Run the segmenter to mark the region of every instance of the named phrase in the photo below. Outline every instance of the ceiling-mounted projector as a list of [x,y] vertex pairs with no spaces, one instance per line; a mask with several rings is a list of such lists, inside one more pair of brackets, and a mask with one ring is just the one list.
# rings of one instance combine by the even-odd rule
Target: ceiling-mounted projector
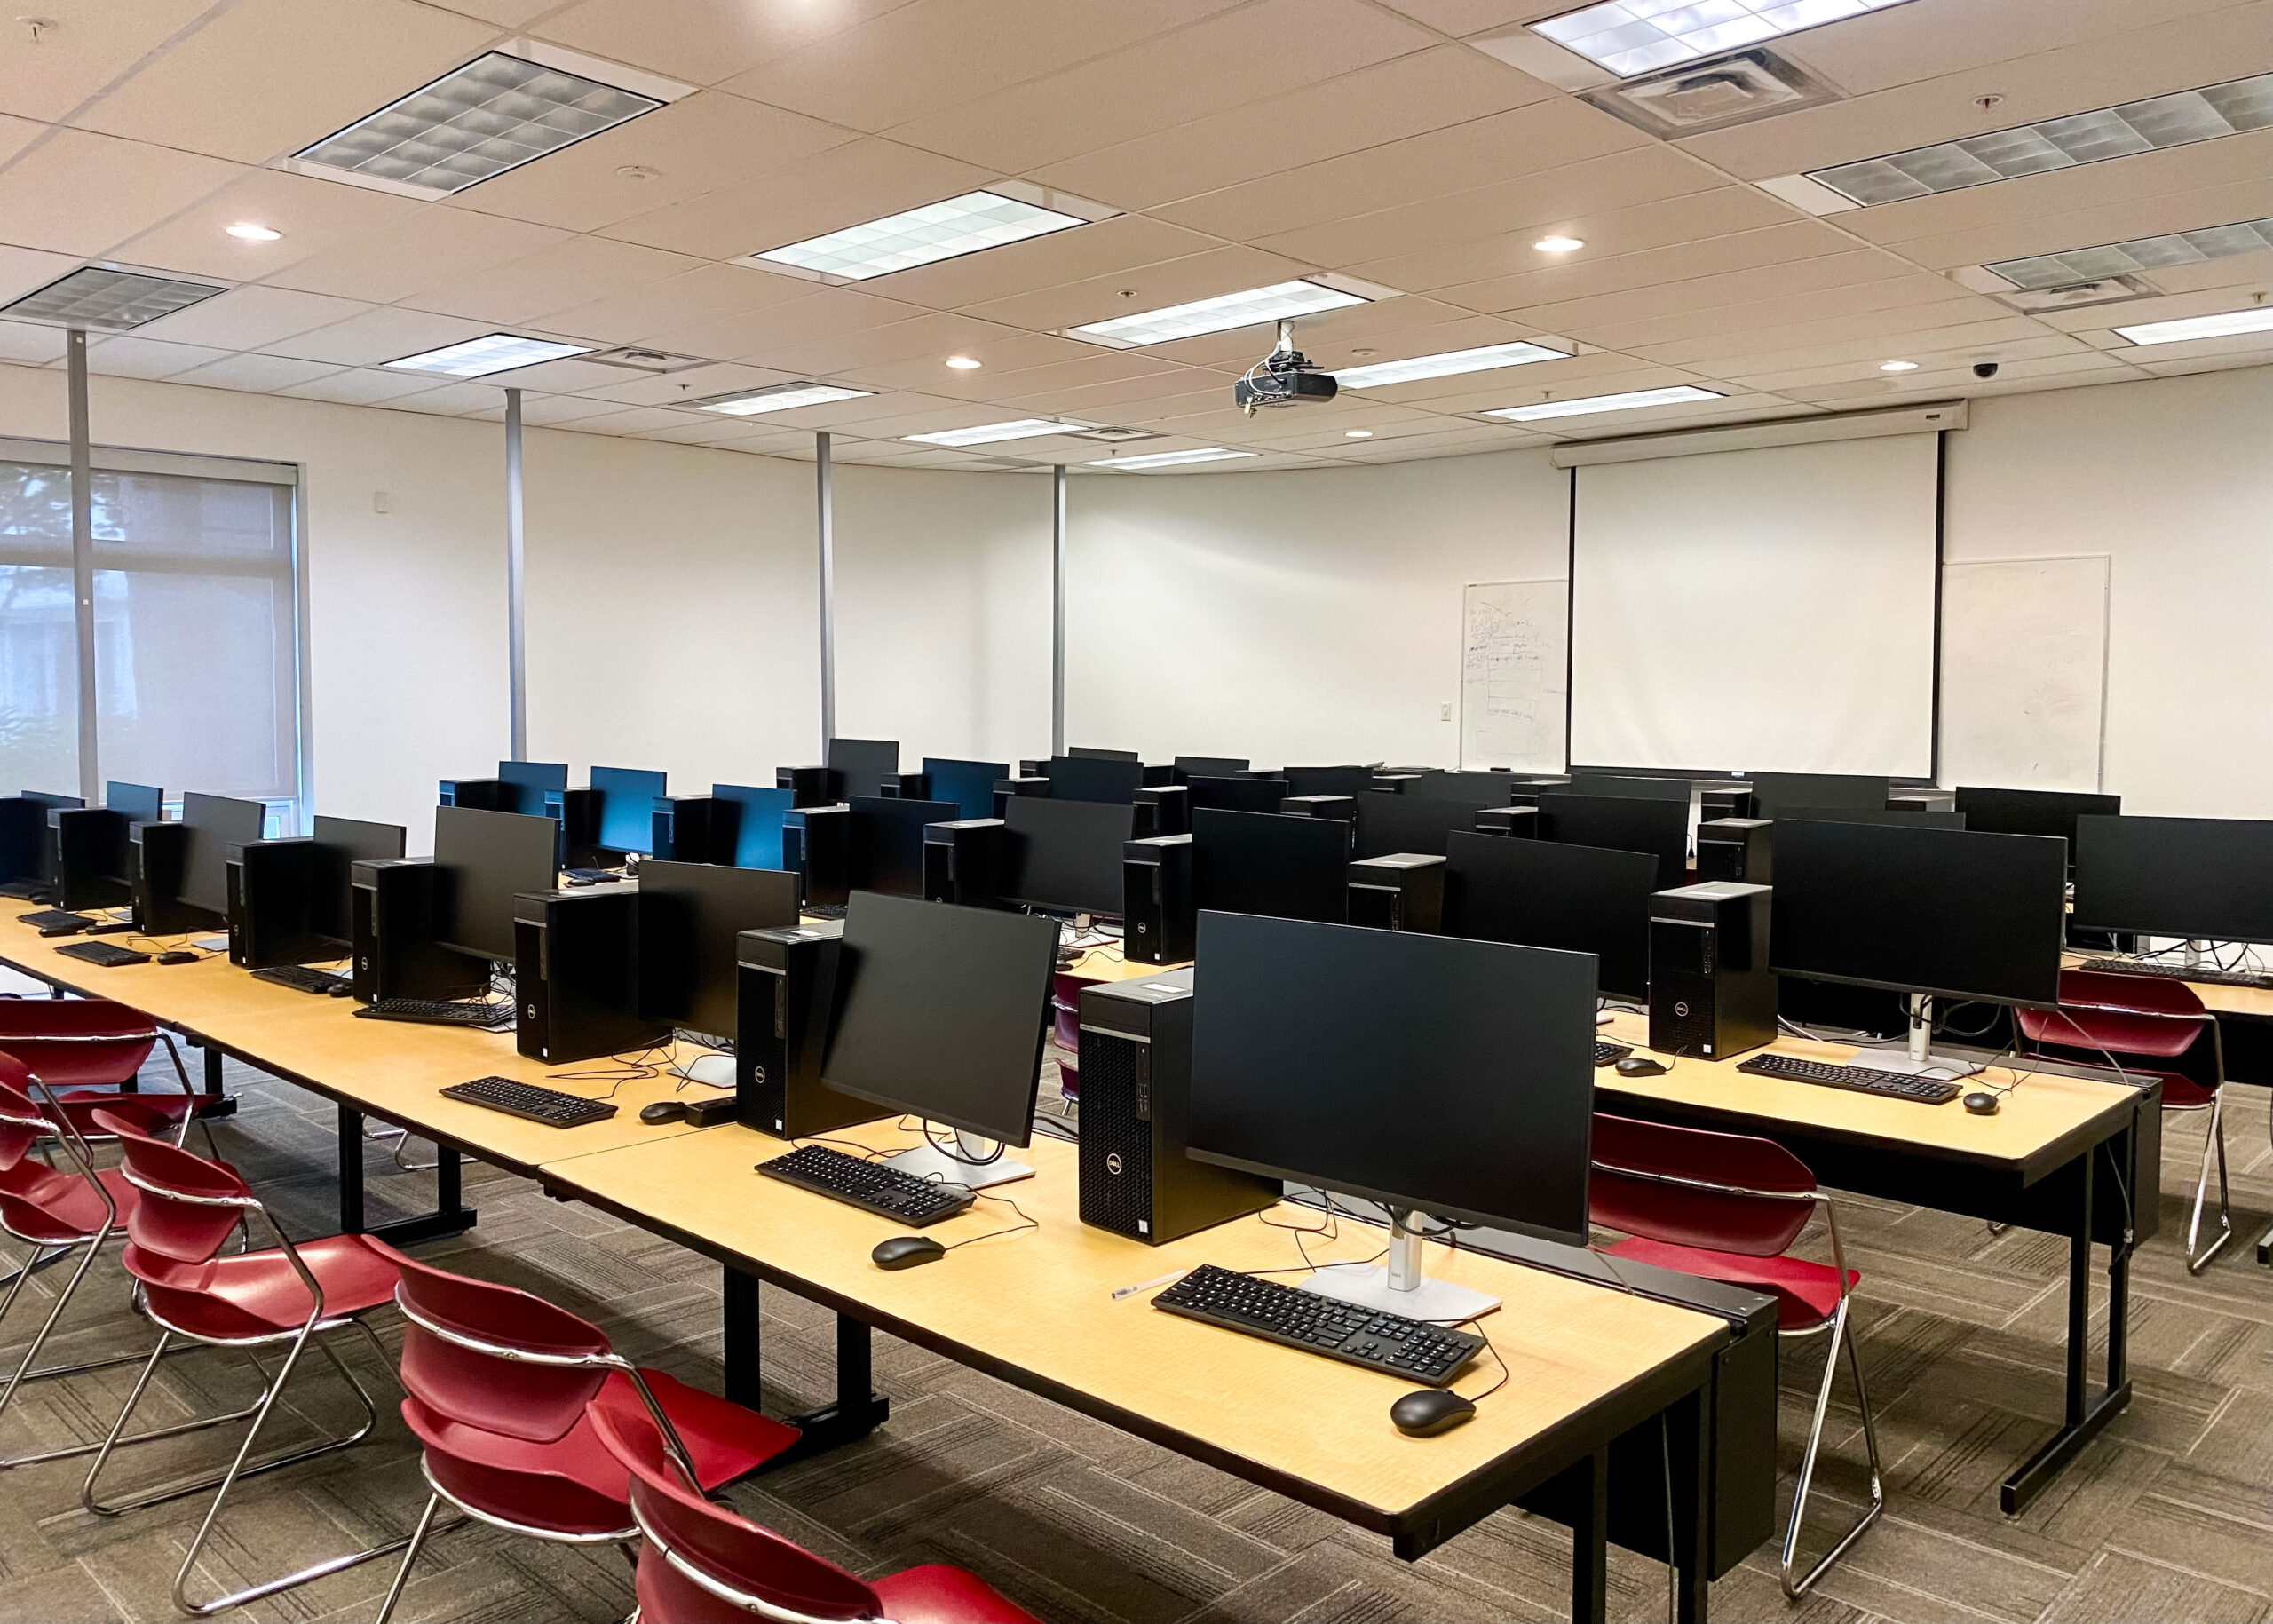
[[1258,408],[1324,402],[1334,399],[1338,392],[1336,377],[1316,366],[1294,347],[1292,321],[1278,322],[1278,341],[1271,353],[1250,368],[1234,384],[1235,403],[1250,417]]

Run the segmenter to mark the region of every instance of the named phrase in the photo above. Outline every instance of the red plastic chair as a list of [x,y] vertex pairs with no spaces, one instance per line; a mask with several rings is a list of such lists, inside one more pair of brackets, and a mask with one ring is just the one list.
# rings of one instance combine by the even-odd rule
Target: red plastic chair
[[[1847,1329],[1852,1295],[1860,1276],[1844,1265],[1834,1211],[1805,1164],[1772,1140],[1670,1126],[1598,1113],[1594,1117],[1589,1200],[1591,1222],[1632,1237],[1605,1249],[1615,1256],[1767,1293],[1778,1302],[1779,1335],[1805,1336],[1829,1331],[1830,1342],[1781,1549],[1780,1580],[1786,1596],[1796,1600],[1877,1520],[1884,1506],[1879,1450],[1858,1354]],[[1806,1574],[1794,1577],[1797,1546],[1841,1347],[1847,1353],[1863,1424],[1869,1463],[1870,1505]],[[1787,1254],[1818,1208],[1828,1220],[1833,1264],[1826,1265]]]
[[601,1440],[630,1475],[630,1505],[644,1539],[636,1579],[639,1624],[718,1624],[733,1618],[752,1617],[780,1624],[846,1624],[852,1620],[890,1620],[893,1624],[1041,1624],[1039,1620],[964,1570],[942,1565],[920,1565],[873,1581],[864,1580],[725,1508],[711,1503],[686,1489],[654,1424],[635,1409],[594,1407],[593,1424]]
[[1079,1002],[1082,990],[1096,984],[1089,978],[1058,970],[1052,977],[1053,1039],[1059,1051],[1060,1092],[1068,1102],[1078,1104],[1080,1090],[1080,1041]]
[[[108,999],[0,999],[0,1050],[14,1055],[66,1101],[83,1107],[108,1106],[123,1111],[131,1121],[154,1116],[182,1137],[198,1102],[172,1037],[147,1016]],[[154,1050],[162,1042],[180,1084],[180,1092],[147,1095],[126,1091]],[[99,1137],[85,1113],[80,1114],[83,1135]]]
[[443,1501],[490,1525],[553,1542],[627,1544],[639,1536],[630,1509],[629,1472],[598,1438],[592,1418],[618,1409],[639,1414],[669,1438],[672,1468],[707,1491],[741,1477],[796,1443],[798,1430],[624,1359],[596,1327],[550,1303],[513,1287],[459,1276],[406,1258],[395,1295],[406,1325],[400,1374],[406,1393],[403,1418],[424,1446],[423,1469],[432,1492],[376,1620],[390,1620]]
[[[2222,1056],[2218,1025],[2190,987],[2175,978],[2065,969],[2060,972],[2057,1010],[2016,1009],[2016,1018],[2024,1036],[2036,1048],[2079,1051],[2078,1058],[2105,1061],[2136,1081],[2158,1081],[2166,1112],[2208,1111],[2208,1120],[2186,1244],[2188,1272],[2198,1273],[2232,1236],[2222,1126]],[[2206,1029],[2211,1034],[2214,1081],[2206,1085],[2175,1071],[2124,1065],[2126,1058],[2171,1061],[2193,1048]],[[2220,1193],[2217,1235],[2206,1248],[2197,1248],[2214,1157]]]
[[[175,1606],[186,1614],[205,1617],[402,1549],[408,1538],[336,1557],[207,1602],[192,1602],[187,1586],[233,1488],[241,1478],[351,1446],[368,1435],[378,1417],[372,1398],[323,1337],[352,1327],[385,1354],[363,1317],[392,1302],[397,1270],[408,1261],[388,1245],[366,1235],[337,1235],[296,1246],[234,1169],[144,1134],[118,1114],[105,1111],[95,1120],[123,1145],[124,1179],[137,1192],[122,1262],[140,1287],[138,1307],[161,1333],[82,1487],[83,1504],[106,1517],[215,1487],[214,1499],[185,1554],[171,1588]],[[252,1423],[226,1471],[114,1503],[97,1500],[96,1483],[117,1446],[158,1435],[126,1436],[126,1428],[169,1344],[178,1338],[194,1344],[244,1350],[282,1346],[285,1357],[250,1411]],[[352,1434],[249,1464],[262,1429],[306,1348],[321,1352],[363,1405],[365,1422]],[[257,1216],[274,1238],[275,1246],[223,1256],[221,1249],[240,1224]]]

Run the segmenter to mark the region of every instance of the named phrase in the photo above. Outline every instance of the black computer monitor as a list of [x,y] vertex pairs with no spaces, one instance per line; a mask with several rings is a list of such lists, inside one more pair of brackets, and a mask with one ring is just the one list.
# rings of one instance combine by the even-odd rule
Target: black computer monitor
[[899,770],[899,741],[833,738],[828,743],[825,765],[842,777],[842,794],[846,797],[879,796],[887,780],[896,782]]
[[1658,889],[1656,860],[1649,854],[1457,831],[1448,840],[1441,928],[1444,934],[1593,954],[1600,991],[1605,996],[1638,1001],[1648,997],[1650,899]]
[[2273,820],[2083,815],[2076,821],[2074,924],[2082,929],[2141,933],[2203,941],[2273,943]]
[[1121,851],[1134,833],[1134,807],[1126,804],[1034,796],[1011,796],[1006,801],[1001,894],[1004,900],[1055,912],[1120,917],[1125,910]]
[[1140,762],[1141,757],[1138,752],[1087,747],[1069,747],[1066,756],[1079,759]]
[[738,808],[733,866],[747,867],[777,869],[783,867],[782,831],[784,817],[793,805],[794,795],[788,789],[723,784],[713,784],[712,797],[733,802]]
[[1596,773],[1572,775],[1567,784],[1560,787],[1567,792],[1582,795],[1690,802],[1694,796],[1694,784],[1686,779]]
[[24,798],[35,801],[51,810],[72,810],[84,808],[85,803],[82,797],[57,793],[28,789],[21,792]]
[[309,931],[345,946],[352,941],[352,867],[358,861],[402,859],[406,852],[407,832],[404,827],[317,815],[313,821],[313,848],[310,863]]
[[1370,790],[1356,797],[1356,854],[1362,859],[1400,853],[1444,855],[1447,835],[1455,830],[1474,830],[1476,815],[1485,803]]
[[598,845],[608,850],[645,855],[652,852],[654,802],[667,795],[667,774],[660,772],[596,766],[590,770],[590,787],[600,795]]
[[1188,1145],[1196,1159],[1577,1246],[1587,1240],[1596,970],[1587,955],[1488,941],[1209,912],[1200,915]]
[[1009,763],[924,757],[922,764],[929,800],[954,802],[961,807],[960,817],[965,819],[992,818],[995,815],[994,784],[1011,776]]
[[2068,842],[2072,869],[2078,820],[2081,816],[2114,817],[2122,812],[2119,796],[2079,792],[2047,791],[1960,786],[1955,790],[1954,809],[1966,819],[1965,828],[1984,832],[2057,836]]
[[188,792],[184,796],[182,822],[186,828],[182,878],[177,896],[180,901],[225,918],[227,911],[226,859],[228,848],[260,841],[264,836],[266,812],[265,803]]
[[1290,796],[1356,796],[1371,791],[1374,769],[1365,765],[1303,767],[1289,766],[1281,770],[1281,776],[1287,780]]
[[1058,799],[1132,804],[1136,790],[1143,786],[1144,767],[1134,757],[1075,756],[1051,757],[1047,772],[1051,786],[1051,796]]
[[855,892],[847,903],[839,977],[841,1004],[822,1067],[825,1085],[867,1102],[1008,1145],[1024,1147],[1030,1139],[1059,931],[1054,920],[1014,913]]
[[162,820],[162,790],[156,787],[114,781],[106,784],[104,806],[123,815],[131,822],[157,822]]
[[1348,874],[1354,831],[1341,820],[1200,808],[1192,813],[1192,879],[1194,907],[1200,909],[1342,923],[1347,920]]
[[1864,823],[1916,828],[1926,827],[1962,829],[1971,827],[1965,812],[1916,809],[1892,809],[1882,807],[1788,807],[1780,812],[1778,820]]
[[1187,804],[1192,810],[1209,809],[1276,814],[1282,801],[1291,793],[1285,779],[1198,775],[1187,780]]
[[440,805],[435,809],[434,862],[447,872],[434,937],[440,944],[476,956],[509,963],[515,958],[514,899],[518,894],[548,891],[555,888],[557,821],[550,818]]
[[565,790],[567,786],[569,769],[567,763],[515,761],[499,761],[495,778],[516,788],[511,804],[496,808],[532,815],[544,815],[546,792]]
[[1174,757],[1173,765],[1180,782],[1197,777],[1231,777],[1246,773],[1249,771],[1249,758],[1219,757],[1180,755]]
[[1406,785],[1403,794],[1414,796],[1469,803],[1478,806],[1504,806],[1511,804],[1517,778],[1513,773],[1485,771],[1430,771]]
[[919,898],[923,895],[923,828],[930,824],[956,820],[962,816],[959,804],[950,802],[916,801],[871,796],[849,796],[848,883],[851,889]]
[[640,866],[636,912],[639,1013],[644,1018],[669,1022],[675,1028],[730,1039],[737,1033],[737,936],[741,931],[789,927],[798,923],[798,876],[789,871],[652,860]]
[[1890,780],[1883,776],[1838,774],[1767,772],[1751,773],[1754,817],[1774,819],[1789,815],[1786,808],[1813,807],[1884,808],[1889,797]]
[[1777,823],[1770,950],[1771,967],[1780,974],[1954,998],[2039,1007],[2056,1006],[2064,914],[2065,855],[2062,844],[2048,838],[1905,826],[1795,820]]
[[1676,888],[1688,883],[1688,803],[1647,798],[1575,795],[1562,791],[1542,791],[1539,797],[1539,837],[1572,844],[1649,853],[1659,859],[1659,889]]

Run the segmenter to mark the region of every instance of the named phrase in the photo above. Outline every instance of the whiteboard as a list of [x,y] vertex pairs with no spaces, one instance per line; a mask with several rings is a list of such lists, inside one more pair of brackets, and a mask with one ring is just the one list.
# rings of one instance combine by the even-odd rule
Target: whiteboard
[[2111,560],[2104,555],[1950,563],[1944,569],[1941,772],[1942,784],[2089,792],[2100,789]]
[[1469,584],[1464,590],[1461,714],[1461,766],[1469,769],[1497,767],[1557,773],[1564,767],[1567,725],[1567,582],[1556,579]]

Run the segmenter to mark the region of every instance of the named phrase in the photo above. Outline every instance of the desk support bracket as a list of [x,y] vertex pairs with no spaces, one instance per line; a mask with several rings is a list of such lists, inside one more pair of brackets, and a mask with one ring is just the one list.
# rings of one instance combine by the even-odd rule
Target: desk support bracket
[[343,1104],[337,1107],[339,1220],[342,1233],[365,1233],[400,1248],[458,1234],[474,1226],[478,1214],[463,1203],[461,1159],[457,1152],[439,1144],[436,1173],[437,1201],[433,1212],[376,1226],[367,1225],[365,1211],[364,1121],[362,1113]]
[[[873,1390],[871,1330],[865,1322],[840,1312],[836,1317],[836,1398],[818,1410],[786,1418],[802,1435],[798,1442],[768,1462],[768,1470],[863,1438],[889,1417],[889,1400]],[[724,1267],[725,1397],[752,1410],[761,1408],[761,1339],[758,1279],[729,1264]]]
[[196,1113],[201,1120],[211,1120],[236,1115],[239,1101],[225,1093],[223,1051],[210,1044],[197,1044],[202,1055],[202,1093],[196,1105]]

